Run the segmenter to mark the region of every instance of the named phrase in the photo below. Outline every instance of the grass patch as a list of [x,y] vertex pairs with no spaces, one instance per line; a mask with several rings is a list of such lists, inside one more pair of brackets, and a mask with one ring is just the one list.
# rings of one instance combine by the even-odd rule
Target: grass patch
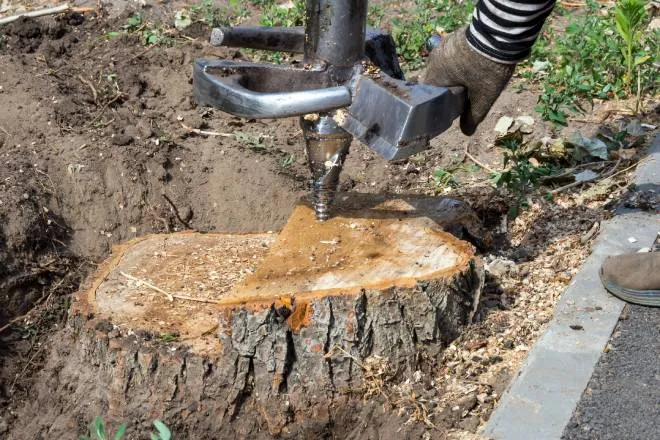
[[189,6],[190,13],[192,21],[201,21],[211,27],[226,26],[235,26],[239,24],[244,20],[250,16],[250,12],[243,1],[239,0],[229,0],[225,6],[215,6],[214,0],[203,0],[202,2],[195,4]]
[[530,60],[524,64],[521,77],[540,82],[542,90],[535,110],[545,119],[566,126],[568,113],[584,113],[586,105],[591,105],[594,99],[621,99],[633,96],[640,97],[657,90],[657,70],[654,66],[658,50],[658,31],[653,32],[645,30],[648,19],[642,0],[619,0],[615,8],[603,8],[597,2],[589,1],[583,14],[572,13],[565,28],[561,33],[548,26],[534,47]]
[[413,10],[402,15],[393,17],[390,21],[391,33],[396,43],[397,51],[402,63],[402,68],[407,71],[423,68],[425,52],[424,44],[427,38],[435,34],[443,34],[455,30],[468,22],[473,10],[473,0],[414,0]]

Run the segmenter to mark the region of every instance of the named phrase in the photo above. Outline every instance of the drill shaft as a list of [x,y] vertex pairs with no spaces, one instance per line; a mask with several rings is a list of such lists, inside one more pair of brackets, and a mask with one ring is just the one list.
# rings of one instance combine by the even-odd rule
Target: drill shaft
[[348,154],[352,136],[337,126],[331,116],[327,114],[322,114],[317,117],[301,118],[301,122],[306,143],[306,153],[312,177],[311,190],[311,202],[315,210],[317,220],[324,221],[329,218],[329,212],[339,183],[339,179],[345,159]]

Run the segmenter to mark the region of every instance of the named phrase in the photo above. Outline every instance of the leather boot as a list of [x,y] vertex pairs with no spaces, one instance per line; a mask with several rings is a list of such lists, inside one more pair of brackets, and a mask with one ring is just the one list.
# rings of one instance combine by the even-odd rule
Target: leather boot
[[629,254],[607,257],[600,270],[600,278],[605,288],[614,295],[627,302],[649,306],[660,307],[660,252],[648,252],[644,253]]

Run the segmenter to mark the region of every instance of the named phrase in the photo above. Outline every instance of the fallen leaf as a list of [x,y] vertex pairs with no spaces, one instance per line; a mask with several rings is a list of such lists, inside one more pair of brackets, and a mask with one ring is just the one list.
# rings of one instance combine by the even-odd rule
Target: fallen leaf
[[619,157],[623,160],[630,160],[636,156],[637,152],[638,151],[634,148],[630,148],[628,149],[621,150],[619,154]]
[[489,341],[485,340],[476,340],[474,341],[470,341],[465,344],[465,347],[469,350],[473,351],[487,346]]
[[642,136],[646,133],[640,122],[638,119],[632,119],[627,125],[625,129],[625,130],[629,135],[634,136]]
[[591,170],[585,170],[575,174],[575,180],[578,182],[582,182],[589,181],[595,179],[598,175],[599,174]]
[[535,60],[532,65],[532,73],[541,73],[546,71],[550,65],[550,62],[547,61]]
[[513,117],[507,116],[502,116],[498,121],[495,126],[494,131],[500,134],[500,135],[504,135],[508,132],[514,121]]
[[174,26],[177,30],[182,30],[188,27],[192,24],[192,20],[188,11],[184,9],[175,12]]
[[595,138],[590,138],[583,136],[579,131],[575,131],[569,142],[574,146],[574,156],[576,160],[581,161],[590,157],[598,158],[606,161],[609,158],[607,145],[599,139]]

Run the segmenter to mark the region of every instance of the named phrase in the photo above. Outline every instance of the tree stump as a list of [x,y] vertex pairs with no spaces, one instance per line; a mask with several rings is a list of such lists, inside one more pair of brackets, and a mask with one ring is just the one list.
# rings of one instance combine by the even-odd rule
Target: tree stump
[[[272,435],[294,436],[328,425],[335,406],[363,388],[364,362],[376,356],[386,359],[400,378],[420,369],[420,359],[432,359],[470,322],[479,297],[483,275],[472,246],[446,231],[465,229],[469,209],[452,199],[424,198],[389,199],[376,196],[355,196],[338,201],[342,211],[325,223],[315,222],[313,209],[304,204],[298,205],[280,234],[235,235],[186,233],[147,236],[115,248],[113,253],[74,300],[70,327],[75,339],[67,355],[59,358],[60,384],[67,383],[69,394],[78,395],[77,420],[89,420],[101,413],[110,419],[141,424],[159,416],[184,438],[207,438],[268,432]],[[81,364],[94,372],[81,372]]]

